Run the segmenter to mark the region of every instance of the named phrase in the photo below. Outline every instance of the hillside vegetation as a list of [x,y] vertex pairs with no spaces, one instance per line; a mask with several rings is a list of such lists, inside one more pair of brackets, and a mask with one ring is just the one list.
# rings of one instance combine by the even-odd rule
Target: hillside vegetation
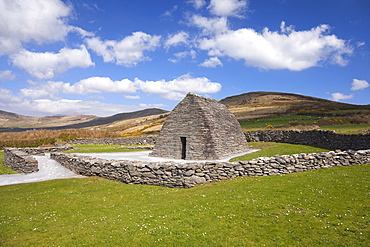
[[370,105],[354,105],[336,102],[318,98],[288,93],[266,92],[252,92],[234,96],[228,97],[220,101],[222,103],[226,105],[234,114],[238,120],[246,120],[255,118],[270,117],[284,115],[300,114],[309,115],[313,115],[330,116],[334,115],[338,116],[347,116],[363,114],[370,114]]
[[4,111],[0,111],[0,132],[12,132],[36,129],[78,129],[111,124],[115,122],[120,121],[144,117],[156,115],[163,114],[167,113],[167,111],[159,109],[153,108],[147,109],[133,112],[116,114],[112,116],[106,117],[99,117],[87,115],[67,116],[62,116],[34,117],[30,117]]
[[0,110],[0,128],[4,129],[11,128],[27,128],[25,129],[34,128],[41,128],[52,127],[82,123],[90,121],[98,118],[98,117],[90,115],[65,116],[56,116],[38,117],[34,117],[26,116],[14,113],[12,113]]

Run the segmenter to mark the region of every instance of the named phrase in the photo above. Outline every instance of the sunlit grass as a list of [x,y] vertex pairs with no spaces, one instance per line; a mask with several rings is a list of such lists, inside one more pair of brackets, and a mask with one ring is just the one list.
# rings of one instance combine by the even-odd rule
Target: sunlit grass
[[70,153],[98,153],[117,152],[125,152],[140,151],[144,151],[141,149],[127,149],[126,146],[118,145],[71,145],[75,148],[77,148],[78,149],[73,149],[65,152]]
[[293,121],[300,121],[298,122],[302,124],[306,124],[310,123],[313,124],[317,122],[317,120],[322,118],[321,116],[299,115],[289,115],[285,116],[273,117],[257,119],[252,119],[248,121],[241,121],[240,123],[243,129],[244,128],[264,128],[269,125],[275,126],[279,126],[288,125]]
[[271,157],[275,155],[287,155],[305,153],[316,153],[327,152],[331,150],[318,147],[309,146],[283,143],[267,142],[248,142],[250,149],[262,149],[259,151],[255,152],[234,158],[229,161],[238,161],[249,160],[260,157]]
[[130,185],[94,177],[83,179],[72,179],[6,186],[0,187],[0,246],[169,246],[369,246],[369,228],[370,198],[369,189],[370,165],[359,165],[349,167],[337,167],[280,176],[258,177],[250,177],[208,184],[189,189],[174,189],[152,186]]
[[328,130],[333,130],[340,134],[358,134],[363,133],[370,129],[369,119],[368,115],[348,117],[334,117],[336,116],[328,117],[319,116],[301,115],[286,115],[288,116],[270,117],[268,118],[252,119],[248,121],[241,121],[240,124],[244,132],[249,131],[262,131],[277,128],[293,128],[297,126],[315,125],[321,129]]
[[366,130],[370,130],[370,124],[346,124],[344,125],[326,126],[320,128],[320,129],[329,130],[333,130],[337,133],[344,134],[358,134],[362,133]]

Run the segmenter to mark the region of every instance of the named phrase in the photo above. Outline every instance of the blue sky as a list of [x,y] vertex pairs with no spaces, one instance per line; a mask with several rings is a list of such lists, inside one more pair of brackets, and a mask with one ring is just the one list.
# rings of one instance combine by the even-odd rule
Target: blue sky
[[170,110],[189,92],[220,100],[226,97],[254,91],[271,91],[295,93],[348,103],[365,105],[370,103],[370,48],[370,0],[242,0],[139,0],[135,1],[117,0],[0,0],[0,109],[30,116],[42,116],[64,114],[75,112],[103,116],[155,107]]

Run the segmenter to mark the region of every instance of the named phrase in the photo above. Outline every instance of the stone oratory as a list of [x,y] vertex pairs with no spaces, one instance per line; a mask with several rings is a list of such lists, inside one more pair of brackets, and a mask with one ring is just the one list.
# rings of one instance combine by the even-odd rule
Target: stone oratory
[[195,160],[218,160],[234,154],[244,152],[249,150],[246,138],[239,123],[233,114],[228,110],[226,106],[213,99],[205,98],[189,92],[184,99],[174,108],[172,112],[167,118],[160,133],[153,150],[150,156],[176,159]]

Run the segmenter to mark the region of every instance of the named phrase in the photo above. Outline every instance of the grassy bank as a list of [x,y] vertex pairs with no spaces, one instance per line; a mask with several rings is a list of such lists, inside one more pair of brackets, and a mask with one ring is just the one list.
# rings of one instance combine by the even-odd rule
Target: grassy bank
[[260,157],[272,157],[275,155],[288,155],[304,153],[316,153],[327,152],[331,150],[318,147],[309,146],[292,144],[283,143],[267,142],[248,142],[250,149],[262,149],[256,152],[237,157],[230,160],[231,161],[238,161],[249,160],[254,159]]
[[244,131],[258,131],[272,129],[292,129],[296,128],[301,129],[307,129],[317,128],[321,129],[334,130],[338,133],[343,134],[355,134],[368,133],[370,129],[370,114],[363,114],[349,117],[330,116],[326,117],[318,115],[319,116],[309,115],[291,115],[253,119],[246,121],[241,121],[240,124]]
[[128,149],[124,146],[120,145],[72,145],[75,149],[67,151],[64,152],[71,153],[98,153],[117,152],[126,152],[139,151],[143,151],[143,149]]
[[58,180],[38,183],[6,186],[0,187],[0,209],[0,246],[7,246],[147,246],[368,246],[370,234],[369,230],[370,198],[369,191],[370,165],[358,165],[349,167],[338,167],[279,176],[242,178],[198,186],[191,189],[174,189],[151,186],[130,185],[98,178]]

